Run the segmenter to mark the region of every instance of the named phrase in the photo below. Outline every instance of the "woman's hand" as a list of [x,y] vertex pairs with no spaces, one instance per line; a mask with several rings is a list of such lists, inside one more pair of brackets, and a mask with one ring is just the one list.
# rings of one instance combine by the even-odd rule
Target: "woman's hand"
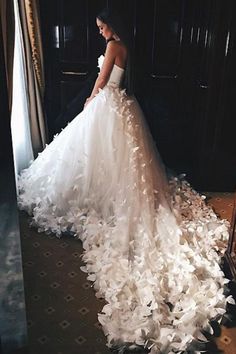
[[90,97],[87,98],[85,102],[84,107],[85,108],[88,104],[88,103],[94,98],[90,96]]

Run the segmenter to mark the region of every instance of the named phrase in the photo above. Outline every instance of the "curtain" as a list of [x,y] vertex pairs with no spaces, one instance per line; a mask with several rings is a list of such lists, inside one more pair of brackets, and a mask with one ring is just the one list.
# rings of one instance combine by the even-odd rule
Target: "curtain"
[[38,1],[30,0],[25,0],[25,7],[27,23],[31,48],[33,64],[37,79],[41,92],[41,96],[44,97],[45,81],[44,77],[43,56],[42,43],[40,27],[40,21],[39,14],[40,14]]
[[22,39],[24,46],[25,67],[27,79],[27,90],[29,102],[29,108],[30,126],[32,145],[35,158],[41,150],[45,147],[47,139],[47,132],[44,114],[43,102],[44,90],[43,58],[40,25],[39,5],[38,0],[18,0],[20,22],[22,29]]
[[23,169],[29,166],[30,161],[34,158],[31,139],[30,120],[30,109],[27,85],[27,75],[24,51],[22,31],[19,14],[18,1],[14,0],[15,24],[15,41],[14,52],[13,75],[12,109],[11,116],[11,130],[14,162],[16,181],[17,184],[17,174]]
[[14,17],[13,0],[0,0],[0,11],[2,31],[3,41],[5,63],[6,71],[7,82],[8,92],[9,107],[9,111],[11,111],[12,95],[12,90],[13,68],[13,64],[14,42]]
[[16,176],[20,173],[21,170],[28,167],[30,163],[46,146],[47,132],[44,114],[43,102],[44,92],[44,76],[43,59],[41,35],[40,28],[38,0],[12,0],[14,5],[15,37],[13,75],[12,107],[11,122],[11,126],[13,150]]

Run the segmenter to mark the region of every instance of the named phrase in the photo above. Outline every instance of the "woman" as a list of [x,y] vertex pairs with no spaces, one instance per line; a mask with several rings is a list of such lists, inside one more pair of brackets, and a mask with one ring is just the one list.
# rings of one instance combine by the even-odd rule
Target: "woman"
[[94,286],[98,297],[104,297],[107,303],[98,318],[107,336],[109,346],[116,346],[121,349],[134,345],[148,347],[153,354],[165,350],[175,352],[185,350],[190,342],[199,336],[202,329],[207,328],[209,319],[225,312],[226,301],[233,302],[232,297],[225,298],[223,294],[223,286],[227,282],[218,264],[220,260],[220,244],[228,238],[227,222],[217,218],[212,209],[206,206],[202,197],[192,190],[186,181],[172,178],[169,182],[145,122],[141,109],[133,96],[128,96],[122,88],[123,82],[130,93],[130,58],[127,43],[116,18],[105,11],[95,19],[100,32],[107,42],[106,55],[99,58],[100,73],[97,79],[90,97],[86,101],[84,110],[64,129],[19,178],[19,206],[33,215],[33,223],[42,231],[55,233],[59,236],[64,232],[71,232],[83,241],[85,265],[82,269],[89,273],[88,279],[94,282]]

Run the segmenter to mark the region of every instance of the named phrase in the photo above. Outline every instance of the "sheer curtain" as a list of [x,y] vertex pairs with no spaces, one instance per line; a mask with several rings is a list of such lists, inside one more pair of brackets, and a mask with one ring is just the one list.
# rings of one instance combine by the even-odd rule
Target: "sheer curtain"
[[47,140],[47,133],[45,115],[43,104],[44,90],[44,80],[43,57],[42,47],[39,0],[18,0],[19,16],[21,25],[24,48],[25,68],[27,75],[27,86],[30,106],[29,106],[31,137],[34,157],[37,157],[38,153],[42,151],[46,144]]
[[11,123],[12,139],[14,159],[15,169],[15,176],[23,169],[29,166],[30,161],[34,159],[31,138],[30,126],[29,105],[27,90],[27,80],[25,66],[24,48],[19,14],[18,1],[14,0],[15,26],[15,45],[14,50],[13,73],[13,84],[12,107]]

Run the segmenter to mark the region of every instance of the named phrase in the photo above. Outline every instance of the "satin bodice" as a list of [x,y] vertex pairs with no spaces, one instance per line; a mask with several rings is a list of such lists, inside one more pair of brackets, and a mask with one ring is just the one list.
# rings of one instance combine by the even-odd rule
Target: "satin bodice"
[[[124,69],[120,67],[115,64],[114,65],[110,75],[107,85],[109,86],[120,87],[121,85],[122,80],[124,75]],[[98,59],[98,66],[100,69],[100,71],[104,60],[104,56],[102,54]]]

